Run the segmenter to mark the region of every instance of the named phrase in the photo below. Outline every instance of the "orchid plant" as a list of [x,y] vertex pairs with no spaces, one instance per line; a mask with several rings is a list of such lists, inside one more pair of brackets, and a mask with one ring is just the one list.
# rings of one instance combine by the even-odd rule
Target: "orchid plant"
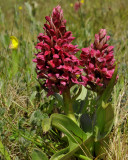
[[[74,156],[78,157],[82,159],[92,159],[95,157],[104,158],[106,149],[108,142],[107,136],[111,131],[113,125],[114,119],[114,109],[110,102],[108,102],[109,99],[114,86],[116,83],[118,77],[117,74],[117,66],[114,57],[113,52],[114,46],[109,46],[108,41],[111,37],[107,35],[106,29],[101,29],[98,34],[95,35],[95,39],[93,44],[86,48],[83,48],[79,59],[74,55],[80,50],[77,45],[73,45],[72,41],[76,38],[72,36],[72,31],[67,31],[66,26],[66,21],[63,16],[63,11],[60,6],[56,6],[58,7],[54,8],[51,16],[45,16],[47,22],[43,28],[45,33],[40,33],[38,37],[39,42],[36,46],[38,53],[35,54],[36,58],[33,60],[36,64],[36,68],[37,76],[38,80],[42,87],[44,89],[48,92],[47,96],[53,95],[60,101],[63,108],[63,112],[58,114],[56,113],[52,114],[49,118],[44,119],[42,123],[43,131],[46,132],[52,127],[54,127],[64,133],[65,137],[67,137],[68,146],[62,150],[54,154],[51,158],[51,160],[67,160]],[[91,105],[94,109],[92,116],[84,112],[79,113],[81,117],[76,117],[74,108],[78,105],[82,107],[83,103],[81,102],[86,102],[88,89],[98,95]],[[76,92],[74,94],[71,92],[72,88],[76,88]],[[83,94],[84,98],[80,99]],[[46,155],[44,159],[48,159]]]

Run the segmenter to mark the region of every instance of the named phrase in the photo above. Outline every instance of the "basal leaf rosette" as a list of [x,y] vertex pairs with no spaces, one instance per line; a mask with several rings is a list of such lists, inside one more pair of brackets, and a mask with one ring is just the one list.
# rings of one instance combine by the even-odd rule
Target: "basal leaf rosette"
[[39,43],[37,43],[36,48],[38,51],[37,55],[35,53],[36,57],[33,61],[38,64],[36,64],[36,68],[38,77],[38,79],[42,80],[41,82],[48,90],[48,95],[50,95],[54,93],[55,92],[59,92],[61,95],[65,89],[69,88],[75,84],[82,84],[86,85],[87,81],[87,77],[86,79],[82,74],[82,69],[79,68],[80,64],[79,60],[78,59],[75,55],[79,50],[76,45],[72,45],[71,42],[75,39],[72,35],[71,31],[67,31],[66,28],[66,20],[63,19],[63,11],[60,6],[56,6],[58,7],[54,8],[51,16],[47,16],[45,17],[47,22],[44,26],[43,29],[44,29],[44,33],[40,33],[38,37]]
[[92,43],[90,47],[84,48],[83,47],[82,52],[80,56],[81,60],[80,63],[83,67],[84,69],[85,75],[88,80],[87,85],[88,83],[89,89],[90,89],[100,94],[107,86],[113,75],[115,68],[115,61],[113,52],[114,47],[113,46],[109,46],[107,43],[110,38],[110,36],[107,36],[106,29],[101,29],[99,33],[95,35],[95,40],[93,44]]

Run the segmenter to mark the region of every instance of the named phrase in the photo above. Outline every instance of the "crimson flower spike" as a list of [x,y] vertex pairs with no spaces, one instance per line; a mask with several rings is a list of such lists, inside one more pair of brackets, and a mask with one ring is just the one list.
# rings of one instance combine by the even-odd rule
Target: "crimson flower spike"
[[[66,28],[66,21],[63,17],[63,11],[60,6],[58,6],[54,8],[51,16],[47,16],[45,17],[47,22],[44,26],[43,29],[44,29],[44,33],[40,33],[38,37],[39,43],[37,43],[36,48],[38,51],[37,55],[35,53],[36,57],[33,61],[36,63],[37,77],[37,78],[42,80],[42,85],[44,85],[48,90],[48,95],[50,95],[54,93],[55,92],[59,92],[61,95],[65,89],[69,88],[75,84],[81,84],[86,85],[87,83],[87,78],[83,76],[82,75],[82,69],[79,68],[80,64],[80,63],[76,56],[75,55],[79,50],[76,45],[72,45],[71,43],[75,38],[76,37],[72,37],[72,35],[71,31],[67,31]],[[79,79],[78,77],[79,74]]]
[[95,39],[93,45],[92,43],[90,47],[84,48],[83,47],[82,52],[80,56],[81,58],[80,64],[84,67],[84,71],[86,75],[85,75],[88,80],[87,84],[90,86],[90,89],[96,92],[101,93],[107,86],[113,75],[115,69],[115,65],[114,63],[115,61],[113,53],[114,46],[109,46],[107,43],[110,38],[110,36],[107,36],[106,29],[101,29],[99,33],[95,35]]

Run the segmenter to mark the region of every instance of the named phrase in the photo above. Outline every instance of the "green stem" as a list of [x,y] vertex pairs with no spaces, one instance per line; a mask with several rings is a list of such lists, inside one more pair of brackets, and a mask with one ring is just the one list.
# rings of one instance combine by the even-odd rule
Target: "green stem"
[[65,114],[76,123],[77,123],[76,120],[73,109],[71,96],[69,87],[68,89],[66,89],[63,93],[64,109],[65,113]]

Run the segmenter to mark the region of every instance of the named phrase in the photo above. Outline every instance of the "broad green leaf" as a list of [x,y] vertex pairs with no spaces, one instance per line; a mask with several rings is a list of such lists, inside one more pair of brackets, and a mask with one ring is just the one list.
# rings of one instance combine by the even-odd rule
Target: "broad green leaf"
[[72,147],[70,147],[70,146],[60,151],[59,151],[52,156],[50,160],[70,160],[71,157],[74,156],[75,152],[76,152],[82,149],[83,153],[84,154],[86,154],[83,156],[87,158],[87,160],[92,160],[90,158],[85,155],[90,155],[88,156],[93,157],[89,154],[91,153],[87,153],[88,151],[87,152],[87,147],[84,146],[86,146],[91,142],[92,138],[93,137],[89,137],[86,141],[80,144],[74,144],[76,143],[72,144]]
[[73,103],[73,109],[75,113],[79,114],[84,113],[85,108],[86,110],[87,104],[86,106],[87,98],[87,89],[83,86],[82,85],[82,90],[80,94]]
[[56,153],[51,159],[52,160],[68,160],[71,156],[75,155],[73,154],[79,150],[82,150],[84,154],[85,153],[86,155],[86,149],[88,144],[90,144],[90,142],[92,139],[92,134],[89,133],[85,133],[80,127],[69,118],[67,116],[60,114],[53,114],[51,117],[51,122],[52,126],[56,127],[57,128],[64,133],[65,133],[65,134],[68,138],[69,143],[69,147],[67,147],[67,148]]
[[49,118],[44,118],[42,121],[42,128],[44,133],[48,132],[50,130],[51,126],[51,119]]
[[76,100],[80,100],[78,99],[83,100],[86,98],[87,93],[87,89],[83,86],[82,85],[82,90],[79,96],[78,96]]
[[96,121],[94,129],[95,138],[95,142],[96,141],[100,140],[106,137],[110,132],[112,128],[114,121],[114,110],[111,104],[110,103],[106,105],[108,106],[102,107],[102,106],[98,108],[97,112],[96,113]]
[[31,156],[32,160],[48,160],[47,155],[46,157],[45,153],[38,149],[34,149]]
[[7,151],[1,141],[0,142],[0,152],[4,157],[5,160],[11,160],[11,159],[8,152]]
[[88,114],[84,113],[80,118],[80,123],[81,127],[85,133],[86,132],[87,132],[91,133],[92,131],[92,122],[91,118]]
[[86,133],[75,123],[69,118],[65,115],[59,114],[53,114],[51,117],[51,123],[52,125],[60,130],[68,136],[72,141],[72,142],[79,143],[83,142],[89,137],[90,137],[91,134],[90,133]]

